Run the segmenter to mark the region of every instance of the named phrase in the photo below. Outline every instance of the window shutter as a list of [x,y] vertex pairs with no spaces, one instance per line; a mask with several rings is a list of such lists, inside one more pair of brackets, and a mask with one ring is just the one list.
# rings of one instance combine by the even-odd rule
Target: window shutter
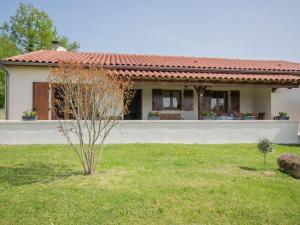
[[186,111],[193,111],[193,97],[194,93],[193,90],[184,90],[183,96],[184,94],[183,109]]
[[240,91],[231,91],[231,108],[233,111],[240,112]]
[[48,120],[49,118],[49,111],[48,107],[49,105],[49,83],[47,82],[33,82],[33,108],[37,113],[38,119],[41,120]]
[[152,110],[162,110],[163,106],[163,93],[162,89],[153,89],[152,92]]
[[228,92],[226,91],[224,92],[225,98],[225,105],[224,103],[225,108],[225,112],[228,113]]

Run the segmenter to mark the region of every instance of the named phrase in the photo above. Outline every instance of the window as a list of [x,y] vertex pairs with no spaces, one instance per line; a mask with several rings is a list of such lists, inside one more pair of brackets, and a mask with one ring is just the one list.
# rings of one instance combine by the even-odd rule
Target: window
[[221,91],[212,91],[211,94],[211,110],[217,112],[226,112],[227,110],[227,92]]
[[181,91],[177,90],[163,90],[163,109],[168,110],[180,110],[181,108]]

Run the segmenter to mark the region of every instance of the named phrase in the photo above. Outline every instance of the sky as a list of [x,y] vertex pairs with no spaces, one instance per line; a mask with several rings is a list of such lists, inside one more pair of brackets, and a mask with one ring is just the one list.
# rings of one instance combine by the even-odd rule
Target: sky
[[50,0],[34,0],[28,1],[0,0],[0,24],[8,20],[15,12],[19,2],[30,3],[47,13],[53,21],[59,33],[67,36],[72,40],[80,42],[80,51],[165,55],[176,55],[206,57],[251,59],[276,59],[300,62],[300,0],[294,0],[156,0]]

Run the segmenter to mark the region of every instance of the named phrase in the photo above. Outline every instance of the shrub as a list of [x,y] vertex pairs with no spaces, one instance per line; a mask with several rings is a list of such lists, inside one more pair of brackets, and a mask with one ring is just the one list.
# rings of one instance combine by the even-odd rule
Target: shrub
[[214,112],[210,111],[204,111],[206,112],[202,112],[202,116],[215,116],[216,114]]
[[259,140],[257,147],[260,152],[264,154],[264,166],[266,172],[267,169],[267,153],[272,152],[273,148],[272,146],[272,142],[266,138],[263,138]]
[[281,171],[282,171],[290,175],[295,178],[300,179],[300,157],[296,155],[285,153],[281,155],[280,155],[278,159],[277,160],[278,165]]
[[279,116],[282,117],[287,117],[288,116],[287,112],[279,112]]

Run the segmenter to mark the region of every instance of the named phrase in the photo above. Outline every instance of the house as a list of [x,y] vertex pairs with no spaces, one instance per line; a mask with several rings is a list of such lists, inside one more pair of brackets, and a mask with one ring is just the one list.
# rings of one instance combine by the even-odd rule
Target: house
[[50,112],[51,104],[51,89],[48,83],[47,78],[51,67],[57,66],[60,60],[70,60],[85,63],[96,63],[108,69],[113,73],[130,76],[133,81],[136,92],[128,114],[124,115],[124,119],[133,120],[147,120],[150,112],[159,112],[161,119],[172,119],[195,120],[202,119],[203,112],[214,111],[220,116],[230,112],[241,113],[250,111],[260,113],[260,119],[271,120],[281,112],[287,112],[292,120],[300,120],[300,87],[300,63],[270,60],[249,60],[189,57],[118,54],[73,52],[50,50],[42,50],[4,59],[1,63],[7,74],[7,84],[6,119],[11,120],[20,120],[23,112],[28,109],[36,108],[39,120],[49,120],[53,119]]

